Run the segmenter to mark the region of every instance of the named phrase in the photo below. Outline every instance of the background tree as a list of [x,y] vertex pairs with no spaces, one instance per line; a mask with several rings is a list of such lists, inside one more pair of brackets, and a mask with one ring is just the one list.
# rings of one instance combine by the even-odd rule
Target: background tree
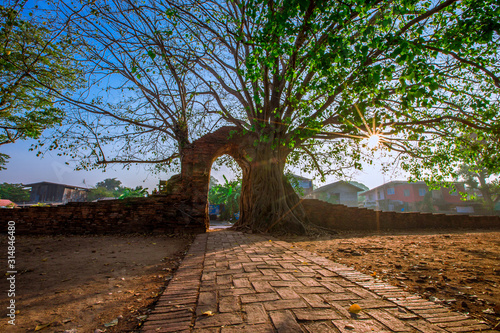
[[114,192],[113,192],[109,190],[104,187],[98,187],[96,186],[95,188],[91,188],[88,193],[87,196],[87,201],[91,202],[99,199],[108,198],[113,198],[115,197]]
[[96,187],[100,187],[104,188],[109,191],[112,192],[116,191],[120,189],[122,183],[121,181],[116,179],[117,178],[108,178],[100,182],[96,183]]
[[500,201],[500,154],[498,148],[498,136],[479,134],[475,132],[471,132],[466,136],[462,137],[456,146],[456,150],[450,152],[459,156],[462,163],[458,168],[456,176],[464,180],[472,189],[476,189],[480,191],[485,210],[493,211],[496,203]]
[[7,199],[17,203],[27,202],[30,198],[30,193],[29,189],[27,189],[21,184],[10,184],[5,182],[2,184],[0,184],[0,199]]
[[[55,106],[55,99],[50,90],[56,90],[65,93],[78,87],[81,82],[79,68],[73,57],[74,46],[70,38],[61,30],[53,29],[50,24],[50,17],[40,18],[33,17],[23,10],[24,2],[17,1],[10,5],[0,6],[0,143],[2,145],[29,138],[38,138],[45,129],[59,125],[63,119],[64,113],[63,106]],[[6,154],[0,154],[0,170],[8,158]]]
[[241,194],[241,179],[238,179],[230,181],[223,175],[225,183],[223,184],[216,184],[210,188],[208,195],[208,200],[210,204],[219,205],[224,205],[224,209],[221,214],[221,219],[230,220],[234,220],[234,215],[240,211],[239,203]]
[[496,203],[500,201],[500,182],[497,175],[491,174],[487,169],[482,166],[471,166],[463,164],[458,172],[458,174],[467,184],[471,189],[475,189],[480,191],[482,200],[484,205],[484,208],[489,211],[493,211]]
[[98,199],[109,198],[114,198],[123,199],[131,197],[144,197],[148,195],[147,189],[137,185],[135,189],[121,186],[123,183],[115,178],[108,178],[98,183],[97,182],[94,188],[91,188],[87,196],[87,201],[93,201]]

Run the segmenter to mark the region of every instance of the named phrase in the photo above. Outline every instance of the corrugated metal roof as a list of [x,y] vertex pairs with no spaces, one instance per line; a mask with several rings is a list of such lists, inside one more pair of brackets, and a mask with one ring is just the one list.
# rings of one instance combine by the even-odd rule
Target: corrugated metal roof
[[44,181],[40,182],[39,182],[28,184],[24,184],[22,185],[28,187],[32,187],[35,185],[44,184],[48,184],[62,186],[69,188],[73,188],[85,190],[88,190],[88,188],[80,187],[81,186],[69,185],[63,184],[50,182]]

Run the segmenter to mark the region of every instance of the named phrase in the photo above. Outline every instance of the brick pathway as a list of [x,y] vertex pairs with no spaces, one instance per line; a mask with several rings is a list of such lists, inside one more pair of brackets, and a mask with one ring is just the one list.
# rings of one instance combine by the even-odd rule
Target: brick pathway
[[[486,324],[414,295],[350,268],[273,238],[230,231],[217,231],[198,236],[143,328],[144,333],[163,332],[249,332],[253,333],[264,332],[292,333],[297,332],[339,332],[343,333],[358,332],[495,332]],[[352,303],[358,303],[363,310],[357,318],[352,318],[347,310]]]

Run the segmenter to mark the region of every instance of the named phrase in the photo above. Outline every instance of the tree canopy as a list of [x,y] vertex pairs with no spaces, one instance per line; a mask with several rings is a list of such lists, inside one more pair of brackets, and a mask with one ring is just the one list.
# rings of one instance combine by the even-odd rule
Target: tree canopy
[[[292,1],[194,2],[188,5],[183,2],[175,5],[179,16],[178,21],[186,33],[185,45],[190,45],[190,51],[199,56],[200,79],[205,81],[213,95],[218,95],[222,89],[229,98],[217,100],[224,120],[254,133],[259,141],[291,150],[288,160],[303,163],[307,158],[311,170],[316,169],[319,173],[333,161],[342,166],[347,160],[351,166],[362,158],[355,144],[374,134],[380,135],[382,144],[396,152],[406,153],[405,168],[411,171],[416,166],[414,157],[432,155],[455,145],[460,136],[475,131],[492,135],[498,147],[499,35],[499,6],[493,1],[441,1],[437,3],[420,1],[399,1],[388,3],[380,1],[317,2]],[[239,105],[238,113],[228,108],[229,101]],[[326,143],[327,151],[321,149]]]
[[122,181],[121,183],[121,181],[116,179],[117,178],[108,178],[100,182],[96,183],[96,187],[102,187],[109,191],[115,191],[121,188]]
[[17,203],[25,202],[29,201],[30,197],[30,193],[29,189],[27,189],[21,184],[12,184],[3,182],[5,183],[0,184],[0,199],[7,199]]
[[[24,1],[20,6],[16,4],[11,6],[0,6],[0,145],[11,143],[20,140],[31,138],[38,138],[45,129],[52,127],[61,123],[64,115],[64,108],[60,105],[55,105],[56,101],[52,90],[67,92],[77,87],[80,82],[78,67],[72,56],[72,51],[74,47],[70,38],[60,30],[52,29],[49,17],[43,18],[35,17],[23,10]],[[0,168],[8,157],[4,154],[0,154]]]

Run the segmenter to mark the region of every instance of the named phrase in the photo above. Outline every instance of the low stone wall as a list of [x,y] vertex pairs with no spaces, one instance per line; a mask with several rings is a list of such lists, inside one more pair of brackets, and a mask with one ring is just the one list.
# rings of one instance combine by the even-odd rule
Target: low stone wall
[[[113,200],[88,203],[71,203],[56,207],[34,207],[18,209],[0,209],[0,233],[7,233],[7,221],[16,221],[16,234],[44,235],[59,234],[115,234],[138,233],[205,233],[209,225],[199,223],[202,218],[190,216],[193,210],[193,202],[187,201],[176,195],[154,196],[147,198],[131,198],[123,200]],[[500,216],[451,215],[409,212],[405,213],[377,211],[331,204],[319,200],[307,199],[301,202],[311,222],[318,225],[336,230],[384,230],[437,229],[452,228],[479,229],[500,228]],[[200,207],[195,211],[201,211]]]
[[46,235],[53,234],[115,234],[138,233],[205,233],[208,226],[201,224],[199,219],[193,219],[189,214],[192,204],[187,202],[183,202],[178,196],[171,196],[154,196],[146,198],[132,198],[121,200],[114,200],[86,203],[69,203],[63,206],[51,207],[33,207],[18,209],[0,209],[0,233],[6,233],[8,221],[15,221],[16,234]]
[[450,215],[412,212],[394,212],[376,211],[363,208],[349,207],[342,205],[336,205],[314,199],[304,199],[302,203],[310,222],[320,226],[337,230],[393,230],[402,229],[406,230],[413,229],[441,229],[448,228],[481,229],[500,228],[500,216],[494,216]]

